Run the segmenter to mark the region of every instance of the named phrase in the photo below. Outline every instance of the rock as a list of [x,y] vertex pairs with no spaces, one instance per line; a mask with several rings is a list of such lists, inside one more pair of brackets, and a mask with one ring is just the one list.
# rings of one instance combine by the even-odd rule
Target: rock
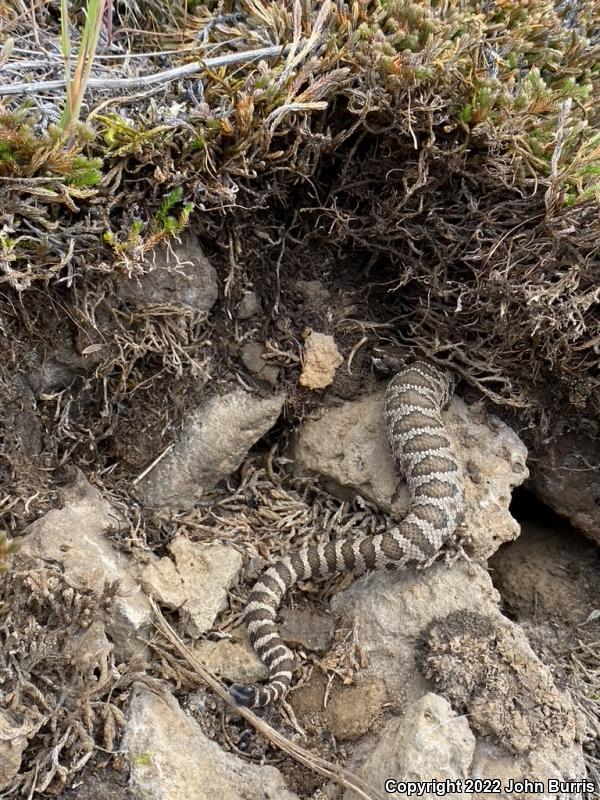
[[315,612],[309,609],[289,609],[282,609],[280,616],[282,621],[279,630],[281,636],[291,647],[301,647],[319,653],[325,653],[330,647],[335,630],[334,622],[330,617]]
[[330,297],[330,291],[318,280],[311,280],[307,281],[301,280],[297,280],[295,286],[304,297],[306,305],[314,307],[322,306]]
[[117,277],[119,298],[137,310],[141,310],[160,305],[187,307],[198,313],[207,314],[218,298],[218,286],[216,272],[206,257],[195,234],[186,229],[180,236],[181,242],[175,245],[170,241],[159,244],[151,254],[152,262],[145,262],[143,274],[133,277],[121,276]]
[[498,607],[500,597],[486,571],[475,565],[469,567],[458,561],[452,568],[436,563],[426,570],[408,570],[396,573],[372,573],[356,580],[349,588],[332,597],[331,605],[334,615],[342,615],[349,625],[354,625],[361,652],[368,665],[364,675],[384,681],[391,702],[399,707],[417,700],[432,688],[420,670],[419,649],[422,638],[433,620],[442,618],[459,609],[478,611],[487,615],[499,614]]
[[[475,747],[475,739],[465,718],[457,716],[445,699],[433,693],[428,693],[407,708],[403,718],[394,718],[388,721],[378,738],[378,743],[360,770],[361,777],[373,786],[381,786],[385,777],[399,782],[406,781],[457,780],[467,778]],[[444,797],[471,797],[472,794],[457,792],[444,792]],[[347,790],[343,800],[355,800],[356,793]],[[407,797],[415,795],[394,790],[394,797]],[[420,797],[433,798],[439,795],[434,792],[424,792]]]
[[66,642],[66,650],[70,655],[72,663],[78,665],[85,671],[92,673],[100,667],[108,668],[108,660],[113,649],[113,645],[107,638],[104,625],[100,620],[96,620],[89,627],[77,633]]
[[174,562],[169,557],[163,557],[156,561],[153,561],[143,569],[140,578],[143,588],[147,594],[157,600],[159,604],[171,609],[176,609],[185,602],[186,598],[182,578]]
[[135,653],[141,653],[152,630],[153,614],[149,603],[135,577],[136,571],[130,558],[113,547],[106,535],[106,531],[120,522],[119,514],[86,479],[82,472],[77,470],[74,484],[62,491],[63,508],[52,510],[28,526],[19,543],[19,552],[41,561],[60,564],[64,575],[76,589],[90,591],[100,596],[106,583],[118,582],[119,587],[115,605],[116,614],[106,620],[106,630],[114,644],[117,658],[125,660]]
[[4,447],[7,452],[18,453],[27,461],[31,461],[35,463],[43,449],[43,440],[42,427],[36,411],[36,401],[32,390],[24,378],[17,374],[8,384],[3,387],[2,400],[4,431]]
[[600,606],[600,578],[597,556],[593,545],[574,533],[566,523],[557,523],[553,526],[531,522],[522,522],[522,535],[514,542],[500,549],[489,563],[495,574],[495,582],[501,593],[504,601],[512,613],[520,620],[548,619],[560,626],[566,626],[569,632],[582,623]]
[[[581,776],[583,757],[579,739],[581,727],[568,694],[557,689],[547,668],[537,659],[520,628],[503,617],[498,607],[500,597],[482,567],[457,562],[450,568],[437,563],[423,571],[408,570],[400,573],[375,573],[363,577],[332,599],[333,611],[344,615],[346,624],[355,625],[357,643],[368,666],[359,676],[379,677],[385,685],[390,702],[398,708],[417,701],[432,690],[432,683],[425,676],[423,669],[432,669],[432,660],[427,661],[425,644],[437,625],[459,620],[480,620],[469,628],[475,638],[455,641],[438,632],[435,646],[437,691],[452,703],[455,711],[466,714],[471,727],[478,734],[477,745],[493,735],[516,776],[531,777],[534,764],[540,771],[538,777]],[[493,760],[481,762],[479,777],[495,778]],[[492,651],[495,640],[500,642],[494,662],[485,667],[485,653]],[[485,641],[478,647],[476,635],[481,630]],[[506,711],[506,729],[501,726]],[[485,631],[495,631],[491,639]]]
[[245,291],[240,302],[239,303],[236,312],[237,319],[242,320],[246,320],[258,314],[261,309],[260,302],[255,292],[251,291]]
[[[510,780],[517,781],[540,781],[546,788],[549,779],[564,780],[585,780],[586,770],[580,749],[573,747],[569,749],[533,751],[516,759],[508,755],[497,745],[486,740],[478,740],[471,769],[471,777],[495,780],[500,782],[501,787],[507,787]],[[558,798],[580,798],[585,796],[578,792],[558,794],[554,791],[512,791],[499,791],[492,796],[503,800],[558,800]]]
[[[296,474],[311,473],[321,476],[327,489],[343,499],[351,499],[358,493],[390,513],[402,517],[408,511],[408,491],[390,453],[383,422],[383,397],[383,392],[326,411],[320,418],[306,422],[292,444]],[[463,469],[467,510],[462,529],[471,552],[479,561],[488,558],[502,543],[518,537],[520,527],[508,511],[512,489],[527,477],[526,448],[513,431],[498,419],[473,406],[467,406],[459,397],[454,397],[444,416],[450,438],[454,444]]]
[[341,741],[348,741],[358,739],[366,733],[380,715],[386,699],[385,685],[381,681],[373,680],[367,680],[354,686],[340,688],[332,696],[326,708],[325,717],[334,736]]
[[357,401],[347,402],[337,408],[327,409],[319,418],[306,421],[293,441],[292,451],[295,474],[300,475],[308,473],[318,475],[329,492],[343,499],[351,500],[358,494],[390,511],[404,515],[408,508],[408,490],[399,476],[387,443],[383,422],[383,393]]
[[258,377],[266,381],[272,385],[276,384],[279,374],[279,369],[274,365],[268,363],[264,356],[267,351],[263,344],[257,342],[248,342],[243,347],[241,353],[241,359],[247,369]]
[[229,682],[248,684],[263,681],[268,677],[269,670],[259,658],[249,642],[243,626],[232,633],[234,638],[217,641],[202,641],[196,644],[193,651],[195,656],[214,674]]
[[471,727],[500,745],[508,752],[517,753],[542,750],[547,744],[568,748],[580,735],[580,725],[570,697],[555,686],[550,670],[537,659],[520,628],[497,614],[489,616],[470,611],[457,611],[434,623],[428,633],[424,662],[427,676],[434,679],[437,688],[456,708],[468,714]]
[[242,566],[242,556],[234,548],[220,544],[193,543],[184,536],[179,535],[173,539],[168,548],[175,560],[165,557],[145,567],[140,578],[145,591],[163,605],[171,609],[181,609],[187,632],[192,638],[197,638],[212,627],[217,616],[227,605],[227,592],[236,581]]
[[233,754],[225,752],[205,735],[199,725],[185,714],[171,695],[156,695],[141,684],[135,684],[128,713],[127,727],[120,748],[124,752],[131,771],[130,788],[134,798],[141,800],[237,800],[242,797],[246,800],[297,800],[296,796],[287,790],[280,772],[273,767],[248,764]]
[[31,353],[30,362],[30,370],[28,378],[36,394],[50,394],[71,386],[75,381],[88,373],[99,362],[98,355],[103,346],[98,344],[98,349],[93,349],[87,356],[78,353],[73,343],[68,342],[68,344],[56,346],[52,351],[40,353],[36,351]]
[[312,331],[305,341],[303,367],[299,381],[301,385],[313,390],[327,387],[332,383],[337,368],[344,362],[332,336]]
[[572,525],[596,543],[600,545],[600,451],[600,439],[573,433],[566,433],[552,440],[545,452],[536,453],[537,457],[532,467],[532,473],[528,486],[535,495],[558,514],[568,519]]
[[22,756],[27,746],[27,725],[20,724],[8,710],[0,709],[0,791],[7,789],[11,786],[13,779],[18,775],[21,765]]
[[174,447],[136,487],[140,499],[147,506],[158,508],[163,507],[174,511],[189,509],[197,502],[206,490],[210,489],[239,466],[251,446],[272,427],[281,412],[285,399],[285,393],[280,393],[264,398],[257,397],[241,389],[234,389],[227,394],[212,396],[202,405],[190,413],[184,421],[182,430]]
[[[507,787],[510,780],[517,781],[541,781],[545,787],[550,777],[559,780],[583,780],[586,774],[585,765],[581,756],[574,748],[556,753],[544,751],[533,751],[516,759],[495,744],[481,738],[477,743],[471,769],[471,777],[500,781],[501,788]],[[561,798],[574,798],[583,796],[578,793],[557,795],[557,792],[535,791],[518,792],[514,791],[502,791],[493,795],[501,800],[554,800]]]

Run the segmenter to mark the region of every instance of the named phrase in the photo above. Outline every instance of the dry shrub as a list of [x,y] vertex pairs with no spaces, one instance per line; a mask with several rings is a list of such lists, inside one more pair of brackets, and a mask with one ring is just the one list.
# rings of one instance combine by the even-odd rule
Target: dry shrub
[[111,752],[124,721],[120,707],[119,674],[114,661],[111,645],[105,637],[100,615],[111,606],[115,588],[107,586],[102,598],[74,589],[58,569],[16,556],[0,586],[0,707],[27,742],[23,753],[21,769],[10,789],[29,797],[33,784],[39,792],[47,790],[55,793],[96,754],[97,745]]

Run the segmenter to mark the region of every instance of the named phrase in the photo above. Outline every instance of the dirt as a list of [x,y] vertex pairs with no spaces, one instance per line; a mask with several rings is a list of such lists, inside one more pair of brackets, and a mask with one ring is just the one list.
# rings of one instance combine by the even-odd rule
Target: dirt
[[87,768],[78,778],[74,786],[64,791],[61,796],[66,800],[132,800],[132,796],[127,787],[128,776],[125,768],[118,770],[110,766],[105,766]]
[[600,596],[600,561],[597,548],[578,534],[566,523],[556,519],[551,525],[538,521],[523,521],[521,537],[508,548],[503,548],[490,560],[496,584],[501,593],[508,612],[514,617],[538,623],[550,622],[562,631],[577,635],[577,631],[596,610]]
[[569,691],[583,717],[588,740],[585,746],[590,774],[598,779],[600,760],[600,708],[598,704],[597,666],[600,661],[598,642],[598,629],[600,622],[600,550],[571,526],[525,490],[520,490],[513,501],[512,510],[521,523],[522,533],[518,539],[500,548],[490,561],[490,573],[503,598],[505,613],[523,628],[534,651],[552,671],[557,686]]

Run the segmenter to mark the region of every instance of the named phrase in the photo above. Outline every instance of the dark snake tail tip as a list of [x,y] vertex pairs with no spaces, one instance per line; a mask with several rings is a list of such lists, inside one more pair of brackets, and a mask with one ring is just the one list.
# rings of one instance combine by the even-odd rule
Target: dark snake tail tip
[[250,706],[254,693],[254,688],[245,686],[235,684],[230,687],[229,692],[238,705],[245,706]]

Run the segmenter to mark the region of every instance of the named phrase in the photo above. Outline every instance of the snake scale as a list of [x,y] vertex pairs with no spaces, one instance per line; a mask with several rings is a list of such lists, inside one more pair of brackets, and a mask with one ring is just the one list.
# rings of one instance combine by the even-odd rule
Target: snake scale
[[357,576],[371,569],[395,569],[422,565],[431,560],[460,523],[464,507],[464,497],[458,460],[447,435],[441,415],[454,390],[454,379],[450,374],[425,361],[417,361],[398,372],[391,380],[386,391],[384,411],[387,438],[392,452],[407,482],[410,498],[408,514],[398,525],[388,532],[371,536],[359,534],[334,542],[307,545],[276,562],[264,572],[252,589],[243,617],[251,643],[262,660],[269,668],[269,681],[263,686],[232,685],[229,692],[240,705],[262,707],[282,698],[288,690],[292,679],[293,655],[280,638],[276,624],[277,611],[287,590],[299,580],[327,577],[341,571]]

